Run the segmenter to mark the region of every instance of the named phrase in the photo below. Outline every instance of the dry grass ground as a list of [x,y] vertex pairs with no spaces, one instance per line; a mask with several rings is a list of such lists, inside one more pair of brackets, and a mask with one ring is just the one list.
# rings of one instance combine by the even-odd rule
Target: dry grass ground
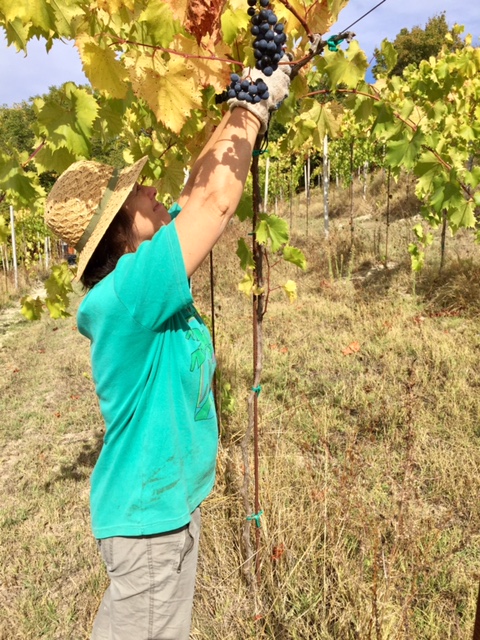
[[[352,251],[348,194],[333,194],[330,242],[324,241],[321,196],[315,192],[309,205],[308,236],[305,204],[302,197],[279,213],[292,220],[294,242],[306,252],[310,265],[305,273],[281,266],[277,279],[295,278],[300,293],[297,302],[290,306],[280,292],[273,294],[264,323],[265,353],[260,405],[261,547],[261,584],[254,594],[241,575],[240,533],[245,519],[240,492],[244,471],[239,447],[246,428],[246,402],[252,382],[251,303],[235,290],[241,275],[235,255],[236,238],[249,230],[234,222],[215,253],[217,355],[224,388],[217,486],[203,508],[203,532],[192,640],[246,640],[252,638],[283,640],[471,640],[480,569],[480,481],[479,252],[466,233],[447,241],[447,266],[438,273],[438,247],[432,247],[423,275],[413,278],[406,249],[417,204],[402,185],[393,194],[388,262],[385,268],[385,191],[379,181],[370,186],[366,200],[356,193]],[[107,579],[89,529],[88,480],[101,444],[102,426],[90,376],[88,345],[76,332],[74,318],[65,321],[17,322],[1,337],[0,508],[0,639],[86,640]],[[207,266],[193,280],[199,309],[209,314],[209,276]]]

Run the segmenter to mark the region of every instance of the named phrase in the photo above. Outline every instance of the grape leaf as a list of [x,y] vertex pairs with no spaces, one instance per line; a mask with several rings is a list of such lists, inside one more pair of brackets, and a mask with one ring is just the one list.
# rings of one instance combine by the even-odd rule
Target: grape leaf
[[6,21],[5,28],[8,46],[12,44],[16,47],[17,51],[21,51],[22,50],[26,52],[27,43],[29,34],[29,26],[23,22],[18,18],[13,19],[15,20]]
[[4,217],[0,215],[0,244],[5,243],[10,235],[10,231],[8,226]]
[[213,86],[217,92],[222,92],[229,82],[230,69],[225,63],[215,59],[217,57],[226,57],[229,51],[228,47],[220,45],[215,47],[211,39],[206,36],[200,45],[195,41],[180,34],[176,36],[172,43],[172,48],[179,53],[184,53],[188,55],[188,64],[191,69],[196,83],[204,87]]
[[254,281],[253,270],[251,268],[247,270],[238,286],[238,290],[244,293],[245,295],[250,296],[254,288]]
[[221,17],[221,21],[223,41],[231,46],[237,39],[240,31],[248,29],[250,23],[250,19],[246,11],[241,9],[234,10],[230,8],[228,8]]
[[76,45],[80,53],[83,69],[92,86],[99,91],[106,93],[113,98],[122,99],[126,96],[128,89],[128,74],[121,62],[117,60],[114,52],[111,48],[103,46],[99,46],[94,39],[86,35],[81,35],[76,40]]
[[121,10],[125,8],[130,11],[134,10],[135,3],[134,0],[97,0],[97,4],[99,8],[104,11],[110,16],[115,16],[119,14]]
[[305,270],[307,266],[307,262],[305,256],[302,251],[292,246],[288,245],[284,247],[283,254],[283,258],[284,260],[297,266],[303,270]]
[[203,37],[207,35],[211,35],[214,42],[221,40],[221,24],[220,19],[226,0],[189,0],[187,15],[184,24],[187,31],[196,37],[197,43],[200,43]]
[[78,156],[65,147],[55,147],[47,144],[35,155],[35,162],[36,166],[40,172],[45,172],[52,171],[60,174],[74,162],[78,160]]
[[417,189],[419,193],[428,193],[432,187],[436,178],[440,172],[443,172],[444,170],[440,163],[439,159],[431,151],[427,151],[422,153],[417,162],[414,168],[414,174],[419,178],[417,182]]
[[74,31],[75,19],[83,15],[83,8],[74,0],[49,0],[50,5],[53,9],[55,26],[59,37],[64,36],[74,38]]
[[32,321],[40,319],[41,315],[43,311],[43,304],[42,300],[38,297],[34,299],[34,298],[28,295],[29,296],[24,296],[21,300],[21,308],[20,312],[27,320]]
[[[50,5],[44,0],[29,0],[23,6],[28,7],[29,18],[33,26],[39,27],[42,31],[47,33],[53,25],[52,22],[50,12],[51,12]],[[17,2],[17,10],[23,5]]]
[[32,174],[24,170],[15,158],[10,158],[2,154],[0,157],[0,190],[6,192],[6,201],[16,208],[21,208],[30,204],[30,202],[41,196],[45,192],[32,181]]
[[147,42],[164,47],[169,47],[176,33],[180,31],[181,27],[178,21],[174,19],[172,12],[172,7],[167,5],[160,0],[149,0],[146,9],[140,15],[137,22],[145,27],[144,32],[146,35],[142,37],[142,41]]
[[238,244],[236,254],[239,258],[241,267],[244,271],[255,266],[251,249],[248,246],[243,238],[238,239]]
[[288,280],[282,287],[284,291],[287,295],[290,303],[293,303],[297,298],[297,286],[295,282],[291,280]]
[[256,238],[259,243],[266,245],[269,240],[271,244],[271,251],[274,253],[278,251],[282,246],[288,242],[289,236],[288,223],[279,216],[262,214],[260,221],[256,230]]
[[37,114],[39,130],[41,134],[46,136],[51,143],[58,146],[66,146],[69,151],[79,157],[89,157],[93,123],[97,116],[98,108],[95,98],[85,90],[77,87],[72,83],[66,83],[63,88],[63,99],[62,103],[51,97],[47,100],[37,99],[34,103]]
[[387,164],[392,167],[398,167],[402,166],[411,169],[415,166],[417,156],[424,140],[424,136],[421,130],[419,128],[410,139],[405,133],[399,140],[391,140],[387,143],[386,158]]
[[459,228],[475,228],[476,224],[475,211],[475,202],[470,200],[457,205],[453,208],[449,210],[449,225],[453,232],[457,232]]
[[178,196],[185,180],[185,163],[181,157],[179,158],[176,152],[170,151],[162,157],[162,170],[160,178],[155,184],[158,191],[162,196],[169,194],[174,201]]
[[352,41],[347,52],[340,50],[336,52],[325,52],[325,58],[326,62],[325,71],[329,78],[332,88],[342,84],[348,87],[354,88],[362,80],[364,80],[366,71],[368,67],[368,61],[365,54],[360,48],[358,42]]
[[164,0],[165,4],[169,6],[174,16],[178,20],[183,23],[188,9],[189,0]]
[[251,193],[244,191],[241,197],[240,203],[237,207],[236,211],[236,215],[240,221],[245,221],[245,220],[253,217],[253,201]]
[[395,66],[397,62],[398,56],[397,52],[393,44],[386,39],[384,39],[381,44],[381,52],[384,61],[386,65],[385,74],[387,76]]
[[134,91],[136,95],[143,98],[152,110],[159,121],[174,132],[179,133],[193,109],[201,108],[202,102],[200,88],[195,85],[191,66],[183,59],[173,55],[167,66],[159,57],[153,57],[145,55],[140,55],[136,57],[126,57],[125,63],[129,71]]

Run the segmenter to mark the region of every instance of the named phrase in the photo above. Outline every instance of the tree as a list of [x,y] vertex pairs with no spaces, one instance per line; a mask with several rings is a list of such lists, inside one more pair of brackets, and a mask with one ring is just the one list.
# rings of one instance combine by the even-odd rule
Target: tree
[[[452,42],[446,43],[445,37],[450,32],[450,28],[446,20],[445,11],[440,14],[432,17],[427,22],[424,28],[415,25],[410,31],[406,28],[402,28],[393,41],[393,45],[398,57],[396,65],[389,71],[388,76],[401,75],[404,69],[411,64],[418,66],[422,60],[427,60],[432,56],[436,57],[444,45],[447,44],[450,52],[465,45],[458,33],[452,32]],[[373,75],[377,78],[388,69],[384,54],[380,49],[376,48],[373,53],[377,63],[372,70]]]

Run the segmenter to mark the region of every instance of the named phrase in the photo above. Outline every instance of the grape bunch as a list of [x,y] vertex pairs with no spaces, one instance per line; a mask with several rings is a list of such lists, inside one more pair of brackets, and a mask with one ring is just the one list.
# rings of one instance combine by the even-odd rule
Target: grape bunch
[[[252,23],[251,34],[255,37],[253,45],[256,62],[255,67],[268,77],[277,69],[279,62],[283,56],[283,47],[286,41],[283,24],[278,22],[277,18],[273,11],[268,8],[271,0],[247,0],[249,6],[248,11]],[[232,73],[230,77],[231,81],[227,91],[227,99],[235,99],[255,104],[269,98],[268,85],[261,79],[253,80],[246,78],[241,78],[237,73]],[[257,1],[261,5],[257,14]]]
[[260,78],[253,82],[248,78],[242,79],[237,73],[232,73],[230,77],[231,83],[227,92],[228,99],[233,99],[233,98],[255,104],[259,103],[262,100],[268,99],[269,95],[267,84]]
[[[279,62],[284,54],[283,50],[286,40],[286,35],[284,32],[284,24],[279,22],[274,12],[268,8],[270,4],[270,0],[247,0],[249,6],[248,13],[251,17],[251,33],[255,38],[253,43],[254,53],[256,60],[256,68],[261,71],[268,77],[277,69]],[[259,2],[260,8],[257,13],[257,1]]]

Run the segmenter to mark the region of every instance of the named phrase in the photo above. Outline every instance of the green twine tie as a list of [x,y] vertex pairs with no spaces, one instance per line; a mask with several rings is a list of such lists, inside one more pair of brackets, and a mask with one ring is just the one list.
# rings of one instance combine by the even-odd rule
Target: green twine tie
[[263,510],[259,512],[246,517],[247,521],[255,521],[256,527],[259,528],[261,527],[260,517],[264,514]]

